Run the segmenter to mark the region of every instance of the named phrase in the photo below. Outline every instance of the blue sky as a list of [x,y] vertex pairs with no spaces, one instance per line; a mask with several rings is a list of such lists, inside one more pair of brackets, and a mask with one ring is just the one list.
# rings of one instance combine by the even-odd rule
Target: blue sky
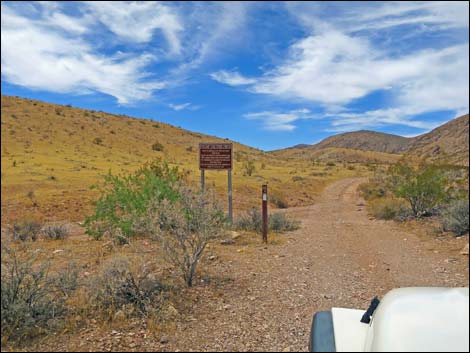
[[265,150],[282,148],[301,143],[314,143],[335,133],[367,129],[410,136],[423,133],[469,110],[469,2],[196,2],[40,2],[1,2],[1,70],[2,94],[26,97],[62,104],[159,120],[191,130],[234,140]]

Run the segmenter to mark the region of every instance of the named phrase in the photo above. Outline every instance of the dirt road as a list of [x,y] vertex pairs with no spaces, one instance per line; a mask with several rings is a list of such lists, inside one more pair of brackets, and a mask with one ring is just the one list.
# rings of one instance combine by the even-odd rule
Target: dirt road
[[363,180],[355,178],[340,181],[328,186],[316,204],[309,207],[293,208],[286,211],[302,221],[302,227],[298,231],[276,236],[276,242],[266,247],[240,238],[233,245],[210,248],[200,268],[197,285],[181,295],[180,312],[175,322],[169,323],[162,334],[161,329],[151,329],[142,321],[136,320],[122,327],[102,327],[88,325],[77,332],[51,337],[28,349],[50,351],[106,351],[306,351],[312,316],[318,310],[329,310],[333,306],[365,309],[375,295],[382,296],[392,288],[408,286],[468,286],[468,257],[458,254],[469,237],[439,239],[432,236],[419,236],[408,231],[402,226],[391,221],[377,221],[369,218],[363,201],[357,196],[356,189]]
[[320,202],[313,206],[288,210],[302,221],[302,228],[290,234],[288,242],[283,246],[260,247],[253,252],[239,253],[236,244],[231,254],[218,259],[219,272],[225,273],[231,280],[219,294],[208,298],[201,288],[200,300],[194,304],[192,316],[197,319],[178,325],[175,335],[163,349],[245,351],[306,351],[312,314],[319,310],[327,310],[334,306],[366,308],[374,295],[381,296],[392,288],[408,286],[468,286],[468,258],[458,254],[463,242],[456,243],[453,249],[439,247],[439,241],[434,239],[424,240],[415,235],[403,231],[396,223],[369,219],[363,201],[358,197],[356,190],[362,179],[349,179],[337,182],[326,189]]

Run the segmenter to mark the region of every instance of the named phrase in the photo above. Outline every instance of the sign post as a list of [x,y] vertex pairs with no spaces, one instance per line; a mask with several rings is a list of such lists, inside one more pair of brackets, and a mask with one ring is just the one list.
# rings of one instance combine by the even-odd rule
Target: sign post
[[232,174],[231,174],[233,163],[233,145],[230,143],[199,143],[199,167],[201,171],[201,191],[205,192],[205,170],[228,170],[228,210],[229,214],[228,217],[231,224],[233,220],[232,209]]
[[267,185],[265,184],[263,185],[262,186],[262,231],[263,241],[266,245],[267,243],[268,223],[267,194]]

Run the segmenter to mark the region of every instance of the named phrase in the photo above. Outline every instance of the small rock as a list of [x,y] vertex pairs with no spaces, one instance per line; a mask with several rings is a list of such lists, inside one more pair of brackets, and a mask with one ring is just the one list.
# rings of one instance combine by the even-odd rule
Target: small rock
[[58,250],[54,250],[53,253],[54,254],[56,254],[65,251],[62,249],[56,249]]
[[126,314],[121,310],[117,311],[114,315],[114,320],[118,321],[122,321],[126,319]]
[[234,231],[231,232],[232,238],[234,240],[235,240],[239,238],[240,236],[240,234],[238,232]]
[[325,294],[323,297],[328,300],[330,300],[334,298],[334,296],[330,294]]
[[162,336],[160,339],[160,343],[162,344],[166,344],[170,341],[169,340],[167,336]]
[[225,239],[220,242],[222,246],[223,245],[230,245],[235,244],[235,241],[232,239]]
[[469,244],[467,243],[465,247],[464,247],[460,253],[462,255],[469,255]]
[[216,258],[217,257],[213,255],[208,258],[210,261],[214,261]]

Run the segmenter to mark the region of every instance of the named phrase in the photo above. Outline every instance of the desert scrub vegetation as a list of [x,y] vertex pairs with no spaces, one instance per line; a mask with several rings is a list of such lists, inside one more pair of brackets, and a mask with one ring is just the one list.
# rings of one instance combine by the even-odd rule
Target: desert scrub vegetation
[[442,223],[444,231],[449,231],[453,233],[457,236],[461,236],[469,233],[469,199],[462,199],[460,200],[456,200],[452,202],[446,207],[442,213]]
[[252,176],[256,169],[254,162],[252,160],[248,160],[243,162],[242,167],[243,175],[246,176]]
[[54,223],[54,224],[45,225],[42,229],[42,234],[44,238],[44,239],[51,240],[61,240],[66,239],[69,235],[70,231],[69,227],[65,224],[58,223]]
[[[253,231],[258,233],[262,233],[262,216],[260,211],[256,208],[253,208],[241,215],[234,223],[234,228],[240,230],[249,231]],[[294,220],[289,218],[285,213],[278,212],[269,214],[268,219],[268,230],[277,233],[296,230],[300,227],[300,221]]]
[[18,342],[23,339],[33,338],[38,335],[46,333],[61,326],[67,313],[66,300],[68,296],[76,287],[77,272],[70,271],[66,268],[59,274],[50,274],[49,269],[49,262],[43,262],[35,266],[35,256],[28,256],[10,247],[2,245],[1,272],[1,327],[2,343],[9,341]]
[[443,230],[450,231],[457,235],[468,233],[468,168],[463,168],[452,166],[423,164],[416,166],[401,162],[389,167],[386,172],[376,171],[375,175],[366,183],[359,186],[359,190],[364,198],[369,202],[369,212],[377,218],[402,220],[415,218],[415,219],[432,216],[438,217],[442,225]]
[[18,223],[13,224],[8,231],[11,236],[13,240],[22,241],[36,241],[38,238],[42,227],[42,223],[32,220],[25,220]]
[[192,286],[198,263],[208,243],[222,235],[225,229],[226,219],[222,210],[213,196],[208,193],[203,194],[192,192],[184,183],[184,173],[180,173],[177,167],[172,168],[165,162],[159,160],[143,167],[134,174],[127,176],[115,176],[108,174],[105,178],[105,182],[101,189],[102,195],[97,201],[94,214],[86,218],[85,225],[87,234],[99,239],[106,235],[110,236],[117,244],[124,244],[134,235],[147,236],[161,244],[161,255],[166,261],[180,272],[187,286]]
[[104,178],[104,183],[93,186],[100,191],[100,196],[95,205],[95,210],[93,214],[86,217],[84,225],[86,229],[86,233],[98,240],[106,234],[122,242],[123,237],[127,239],[133,235],[145,232],[143,225],[151,202],[165,199],[173,201],[180,197],[175,189],[182,177],[177,167],[170,167],[168,163],[157,160],[142,166],[135,174],[121,176],[108,173]]
[[289,208],[288,207],[288,202],[281,196],[277,194],[273,194],[269,195],[269,201],[277,207],[281,209]]
[[131,265],[130,260],[123,257],[112,258],[104,264],[98,275],[91,279],[88,286],[90,304],[93,308],[95,313],[102,315],[109,320],[134,316],[155,318],[160,310],[165,300],[166,287],[157,279],[150,264],[138,264]]
[[153,144],[152,145],[152,150],[155,151],[162,151],[164,150],[164,146],[159,142],[158,141]]
[[167,261],[180,271],[185,283],[188,287],[192,286],[198,263],[208,243],[219,238],[225,233],[226,219],[222,209],[213,196],[208,193],[194,193],[185,186],[180,186],[178,190],[180,197],[174,201],[166,199],[160,200],[156,199],[150,207],[148,220],[151,224],[147,227],[151,236],[162,244],[163,255]]

